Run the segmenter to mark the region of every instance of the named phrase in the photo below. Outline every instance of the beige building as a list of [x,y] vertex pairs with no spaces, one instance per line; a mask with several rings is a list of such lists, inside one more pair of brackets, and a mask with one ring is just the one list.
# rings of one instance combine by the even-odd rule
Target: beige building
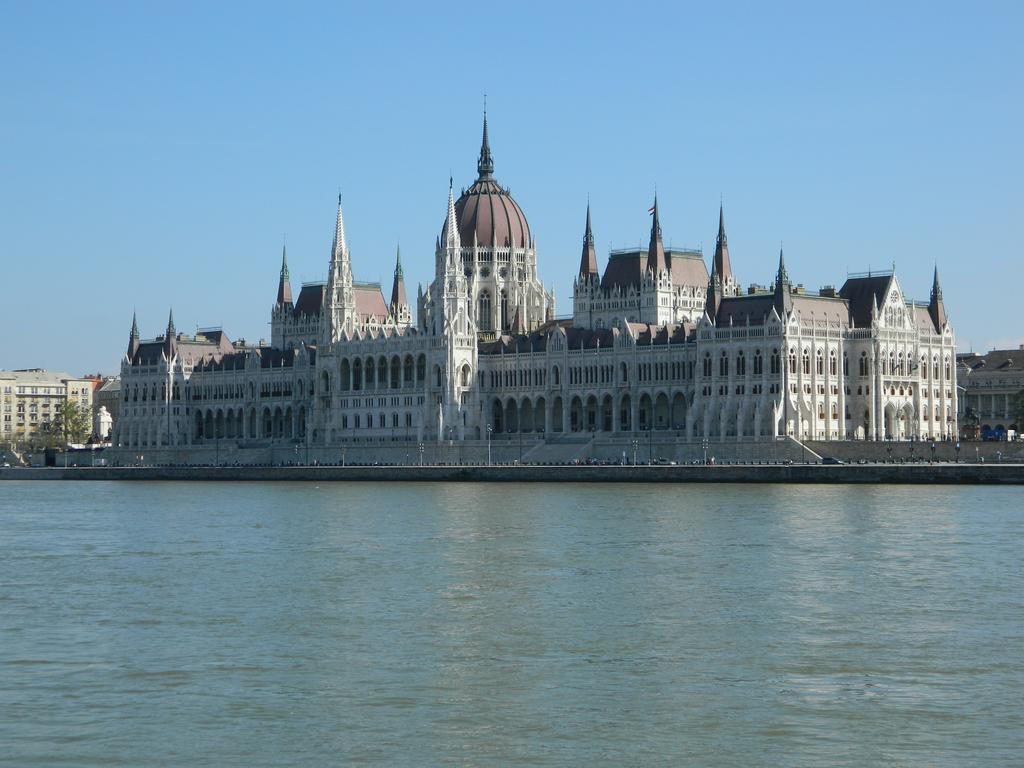
[[58,415],[65,402],[72,400],[86,412],[91,424],[93,416],[93,382],[87,379],[73,377],[68,374],[51,372],[40,369],[0,371],[0,440],[5,443],[29,442],[49,425]]
[[963,437],[1001,440],[1006,439],[1009,433],[1019,434],[1021,427],[1017,399],[1024,391],[1024,344],[1015,349],[993,350],[987,353],[969,353],[958,355],[958,381],[962,388],[960,421],[964,426]]

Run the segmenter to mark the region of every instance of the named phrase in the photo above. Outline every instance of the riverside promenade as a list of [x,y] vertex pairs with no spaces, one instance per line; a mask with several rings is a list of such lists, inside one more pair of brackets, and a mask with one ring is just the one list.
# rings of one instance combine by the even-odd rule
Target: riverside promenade
[[730,483],[925,484],[1024,485],[1024,463],[982,464],[971,463],[863,464],[837,465],[795,464],[683,465],[470,465],[314,466],[172,466],[13,468],[0,468],[0,480],[211,481],[304,481],[311,482],[360,481],[450,482],[631,483]]

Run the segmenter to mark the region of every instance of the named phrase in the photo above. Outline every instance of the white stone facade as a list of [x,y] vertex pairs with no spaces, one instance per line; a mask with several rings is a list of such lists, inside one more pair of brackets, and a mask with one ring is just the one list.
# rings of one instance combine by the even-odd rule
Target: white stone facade
[[284,258],[269,345],[232,344],[219,329],[188,336],[176,334],[172,319],[164,336],[143,343],[134,324],[123,364],[121,415],[115,426],[115,444],[136,451],[150,447],[208,445],[225,439],[244,446],[277,443],[323,447],[392,440],[483,440],[496,433],[562,434],[608,432],[638,436],[650,430],[674,432],[680,440],[765,440],[787,435],[800,439],[946,439],[957,434],[955,338],[946,317],[937,275],[928,305],[907,300],[895,274],[852,276],[841,289],[811,294],[791,285],[781,255],[774,287],[741,293],[731,267],[722,215],[710,276],[699,251],[663,249],[656,202],[649,251],[612,252],[603,278],[598,274],[589,214],[571,318],[554,318],[554,293],[540,282],[535,242],[520,208],[495,181],[485,125],[477,182],[456,200],[450,188],[443,232],[435,244],[435,279],[418,291],[416,319],[406,301],[399,258],[390,305],[377,286],[354,282],[340,202],[326,283],[306,284],[293,303]]

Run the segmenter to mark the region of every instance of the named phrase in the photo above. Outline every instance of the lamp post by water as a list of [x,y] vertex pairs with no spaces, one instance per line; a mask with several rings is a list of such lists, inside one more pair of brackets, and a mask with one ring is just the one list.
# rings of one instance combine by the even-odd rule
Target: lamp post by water
[[956,464],[957,463],[959,463],[959,458],[961,449],[961,445],[959,441],[957,441],[955,445]]
[[653,425],[648,425],[649,449],[649,457],[648,464],[649,466],[653,464]]
[[493,428],[489,423],[486,427],[487,437],[487,458],[488,466],[492,465],[491,440]]
[[702,438],[703,452],[703,462],[706,466],[708,462],[708,453],[709,441],[707,437]]
[[934,463],[936,459],[936,443],[933,441],[931,444],[932,463]]
[[633,455],[633,466],[635,467],[637,463],[637,455],[639,442],[636,438],[631,441],[632,445]]
[[423,466],[424,445],[421,441],[418,445],[419,461],[419,466]]

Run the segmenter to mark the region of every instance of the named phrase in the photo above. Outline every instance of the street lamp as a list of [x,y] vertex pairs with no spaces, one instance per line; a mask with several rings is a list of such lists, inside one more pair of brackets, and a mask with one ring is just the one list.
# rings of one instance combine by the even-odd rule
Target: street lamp
[[635,467],[637,463],[637,454],[639,442],[636,438],[631,441],[632,445],[633,455],[633,466]]
[[703,453],[703,462],[706,466],[708,462],[708,453],[709,441],[706,436],[702,439]]
[[648,464],[649,466],[653,464],[653,425],[648,425],[649,447],[649,457]]
[[933,439],[931,445],[932,463],[934,463],[936,459],[936,444]]
[[419,459],[419,466],[423,466],[424,445],[421,441],[418,445]]
[[961,449],[961,445],[959,441],[957,441],[955,445],[956,464],[957,463],[959,463],[959,457]]
[[493,428],[491,424],[487,424],[486,428],[487,438],[487,456],[488,466],[492,465],[491,443],[491,439]]

